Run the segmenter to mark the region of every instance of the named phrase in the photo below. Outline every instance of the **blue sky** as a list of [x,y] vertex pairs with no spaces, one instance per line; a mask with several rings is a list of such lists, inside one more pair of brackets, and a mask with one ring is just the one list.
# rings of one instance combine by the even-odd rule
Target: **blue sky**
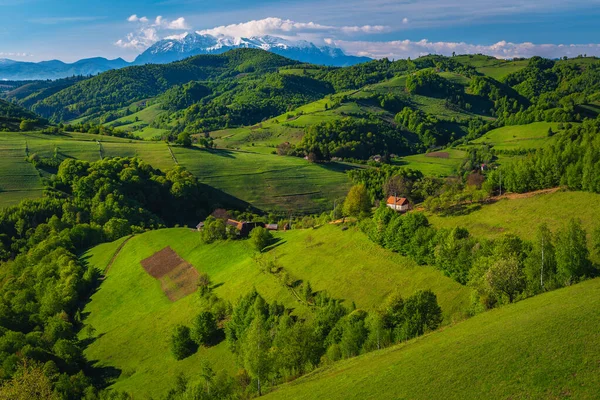
[[503,57],[542,55],[550,57],[583,53],[600,55],[600,0],[575,1],[557,0],[322,0],[245,0],[224,0],[214,1],[192,0],[117,1],[105,0],[0,0],[0,58],[35,61],[57,59],[71,62],[78,59],[99,56],[110,58],[122,57],[131,60],[153,42],[168,36],[195,31],[232,35],[271,34],[338,46],[351,54],[397,58],[431,52],[444,53],[484,52]]

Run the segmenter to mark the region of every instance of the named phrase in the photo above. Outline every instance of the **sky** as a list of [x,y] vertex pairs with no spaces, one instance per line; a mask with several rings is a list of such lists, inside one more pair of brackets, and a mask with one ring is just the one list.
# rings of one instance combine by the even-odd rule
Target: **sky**
[[0,0],[0,57],[23,61],[37,61],[59,59],[68,62],[90,57],[123,58],[129,61],[158,40],[187,32],[196,32],[244,37],[269,34],[293,40],[309,40],[318,45],[338,46],[348,54],[396,59],[417,56],[430,53],[445,54],[483,53],[504,58],[542,56],[553,58],[583,54],[600,56],[600,0],[301,0],[220,0],[216,1],[194,0]]

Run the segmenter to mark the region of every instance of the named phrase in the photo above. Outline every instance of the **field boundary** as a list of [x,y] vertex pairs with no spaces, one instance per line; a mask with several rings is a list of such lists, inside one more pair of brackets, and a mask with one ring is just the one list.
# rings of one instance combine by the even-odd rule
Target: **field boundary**
[[115,252],[109,261],[103,272],[104,275],[106,275],[111,267],[123,248],[129,240],[133,238],[136,235],[130,235],[128,238],[123,241],[115,251]]

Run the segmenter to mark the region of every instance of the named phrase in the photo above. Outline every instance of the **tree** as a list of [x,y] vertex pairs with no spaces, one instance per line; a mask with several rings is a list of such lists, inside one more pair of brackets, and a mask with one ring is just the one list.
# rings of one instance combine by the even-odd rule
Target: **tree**
[[553,288],[556,275],[556,260],[552,234],[547,225],[543,223],[538,229],[536,237],[533,244],[533,247],[526,260],[524,270],[527,281],[527,287],[530,292],[536,293]]
[[210,294],[211,290],[211,285],[212,283],[210,278],[208,274],[202,272],[200,273],[199,274],[198,281],[197,285],[198,285],[199,294],[202,298],[203,297],[207,295]]
[[23,131],[30,131],[34,129],[36,124],[35,120],[25,119],[20,122],[20,130]]
[[514,300],[515,296],[523,290],[525,286],[524,276],[518,261],[515,257],[509,257],[511,258],[497,260],[488,270],[485,276],[486,281],[492,291],[500,295],[507,295],[511,304]]
[[561,284],[568,285],[576,282],[581,278],[591,273],[591,263],[589,259],[589,251],[587,247],[587,242],[586,233],[579,220],[571,219],[566,228],[557,234],[556,247],[556,254],[557,274]]
[[258,252],[262,252],[273,240],[273,236],[270,231],[265,228],[259,226],[253,229],[250,234],[250,241],[252,245]]
[[442,311],[437,302],[437,296],[430,290],[422,290],[417,292],[405,300],[403,312],[404,316],[402,325],[396,328],[396,336],[398,340],[407,340],[421,335],[428,331],[437,329],[442,321]]
[[25,361],[23,365],[11,379],[0,386],[0,399],[23,400],[37,399],[42,400],[52,400],[60,398],[52,391],[52,383],[44,373],[43,369],[38,365],[34,363],[28,365]]
[[202,229],[200,233],[201,238],[203,242],[208,244],[220,240],[225,240],[227,237],[225,220],[224,222],[222,219],[216,219],[210,215],[206,220]]
[[131,234],[131,225],[128,220],[121,218],[112,218],[104,225],[103,229],[106,236],[109,241],[113,241],[123,237]]
[[363,216],[369,212],[371,207],[371,202],[366,188],[364,184],[360,184],[352,187],[349,192],[344,202],[343,208],[343,212],[344,216],[350,216],[359,217]]
[[176,143],[181,145],[185,147],[191,147],[192,145],[192,141],[191,136],[190,134],[186,132],[182,132],[177,136],[177,140]]
[[265,324],[264,317],[259,313],[252,322],[246,333],[243,347],[244,361],[244,367],[252,378],[256,380],[257,384],[257,392],[260,397],[262,394],[262,382],[267,379],[272,364],[269,352],[270,346],[270,339]]
[[203,311],[197,316],[193,322],[191,333],[191,338],[199,345],[208,345],[214,342],[215,337],[218,331],[217,323],[215,317],[211,312],[207,311]]
[[171,342],[171,349],[173,354],[177,360],[181,360],[191,355],[196,351],[197,347],[193,340],[191,339],[190,328],[186,326],[181,325],[177,325],[174,330],[172,335]]

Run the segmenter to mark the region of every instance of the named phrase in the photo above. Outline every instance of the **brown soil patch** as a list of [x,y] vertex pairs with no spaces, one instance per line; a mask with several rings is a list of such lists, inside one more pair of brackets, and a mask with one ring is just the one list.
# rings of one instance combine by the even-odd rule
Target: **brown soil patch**
[[160,281],[162,290],[169,299],[174,302],[192,293],[196,290],[199,275],[196,269],[189,263],[184,260],[170,247],[166,247],[148,258],[141,261],[142,266],[146,272],[156,279]]
[[449,153],[447,152],[431,152],[426,154],[426,157],[441,158],[448,159],[449,157]]

